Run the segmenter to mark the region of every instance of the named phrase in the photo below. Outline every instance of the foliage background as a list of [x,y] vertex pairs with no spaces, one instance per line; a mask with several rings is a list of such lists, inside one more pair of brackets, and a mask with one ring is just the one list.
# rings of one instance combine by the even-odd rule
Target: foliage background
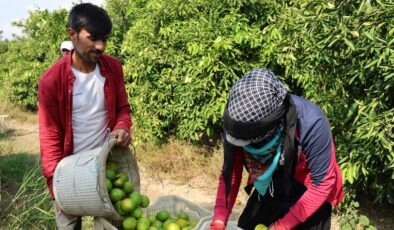
[[[108,43],[107,52],[117,57],[123,62],[129,99],[132,105],[137,141],[160,139],[165,140],[172,136],[199,144],[220,144],[222,122],[221,118],[231,86],[242,76],[254,67],[264,67],[273,71],[289,86],[291,92],[308,98],[320,106],[326,113],[330,122],[347,191],[351,193],[368,193],[378,202],[394,204],[394,96],[393,92],[394,82],[394,4],[389,1],[375,0],[365,1],[257,0],[107,0],[105,6],[114,23],[113,35]],[[38,11],[31,12],[27,21],[18,22],[25,32],[23,37],[0,41],[0,96],[30,110],[37,110],[37,80],[44,70],[60,57],[59,45],[66,37],[66,10],[51,11]]]

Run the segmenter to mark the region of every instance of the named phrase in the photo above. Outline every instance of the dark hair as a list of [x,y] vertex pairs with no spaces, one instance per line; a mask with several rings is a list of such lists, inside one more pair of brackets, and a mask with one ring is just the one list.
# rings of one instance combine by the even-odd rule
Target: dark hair
[[69,14],[68,21],[68,27],[74,29],[78,34],[84,27],[94,38],[103,38],[107,36],[111,33],[112,27],[112,23],[110,17],[104,9],[90,3],[82,3],[74,6],[71,10]]

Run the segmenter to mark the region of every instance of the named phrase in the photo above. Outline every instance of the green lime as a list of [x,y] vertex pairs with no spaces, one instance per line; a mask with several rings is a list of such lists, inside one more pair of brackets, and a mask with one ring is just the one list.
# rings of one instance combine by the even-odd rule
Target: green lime
[[130,212],[136,208],[135,201],[130,198],[126,198],[122,200],[121,201],[121,206],[122,210],[126,212]]
[[135,229],[140,230],[149,230],[149,228],[150,226],[145,223],[141,222],[138,222],[137,224],[137,228]]
[[156,215],[156,219],[162,222],[164,222],[168,219],[170,215],[168,211],[166,210],[163,210],[159,211]]
[[259,224],[255,226],[254,230],[268,230],[268,227],[263,224]]
[[112,189],[112,184],[111,179],[110,181],[107,177],[106,182],[106,187],[108,192],[110,192]]
[[189,225],[189,221],[183,219],[178,219],[176,222],[181,228],[185,227]]
[[121,201],[119,201],[115,203],[115,209],[118,214],[122,216],[126,216],[127,214],[121,207]]
[[123,172],[118,172],[120,173],[116,174],[116,178],[121,178],[125,181],[129,181],[129,178],[127,174]]
[[188,221],[189,221],[189,217],[187,213],[183,212],[179,212],[181,213],[178,213],[177,217],[178,219],[182,219]]
[[137,220],[133,217],[127,217],[123,220],[122,224],[124,229],[127,230],[134,230],[136,228],[137,224]]
[[126,196],[124,191],[118,188],[113,188],[110,193],[110,198],[112,202],[116,202],[122,200]]
[[143,210],[139,207],[138,207],[134,209],[131,214],[133,214],[131,215],[137,219],[140,219],[141,218],[143,214]]
[[127,194],[131,194],[133,192],[134,188],[134,184],[132,182],[126,181],[123,185],[123,189]]
[[115,171],[108,169],[106,169],[106,178],[107,178],[112,181],[112,180],[116,178],[116,176]]
[[149,198],[145,195],[141,195],[141,202],[140,206],[143,208],[145,208],[149,206],[150,202]]
[[118,166],[118,164],[114,162],[107,162],[106,166],[106,170],[107,169],[111,170],[115,172],[117,170]]
[[181,227],[176,223],[171,223],[167,226],[166,230],[181,230]]
[[141,194],[138,192],[133,192],[128,196],[131,198],[136,202],[137,207],[140,206],[141,202]]

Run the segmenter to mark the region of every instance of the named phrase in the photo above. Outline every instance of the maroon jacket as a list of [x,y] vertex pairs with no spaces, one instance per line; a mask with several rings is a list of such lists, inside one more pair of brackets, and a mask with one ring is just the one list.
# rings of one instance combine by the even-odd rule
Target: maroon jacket
[[[60,160],[73,153],[72,110],[72,99],[73,85],[75,77],[71,69],[71,55],[66,55],[43,73],[39,80],[38,89],[39,130],[42,169],[52,198],[54,198],[52,184],[52,180],[55,169]],[[124,82],[124,77],[121,63],[118,59],[104,54],[98,62],[101,74],[105,78],[104,91],[106,104],[108,112],[108,125],[111,131],[121,128],[127,131],[130,131],[131,123],[130,106],[128,102]]]

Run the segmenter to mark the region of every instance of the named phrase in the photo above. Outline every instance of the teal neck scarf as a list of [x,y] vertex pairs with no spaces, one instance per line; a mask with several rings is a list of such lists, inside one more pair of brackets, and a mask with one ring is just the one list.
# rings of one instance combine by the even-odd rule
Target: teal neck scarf
[[254,186],[261,196],[265,195],[267,189],[272,179],[272,176],[278,164],[282,149],[282,145],[283,139],[282,137],[283,127],[281,127],[278,132],[276,136],[275,136],[266,144],[260,148],[254,148],[253,146],[249,145],[244,146],[243,149],[249,153],[257,159],[260,159],[261,163],[265,163],[269,159],[272,157],[271,150],[272,148],[276,148],[275,154],[271,164],[268,168],[263,174],[256,178],[254,182]]

